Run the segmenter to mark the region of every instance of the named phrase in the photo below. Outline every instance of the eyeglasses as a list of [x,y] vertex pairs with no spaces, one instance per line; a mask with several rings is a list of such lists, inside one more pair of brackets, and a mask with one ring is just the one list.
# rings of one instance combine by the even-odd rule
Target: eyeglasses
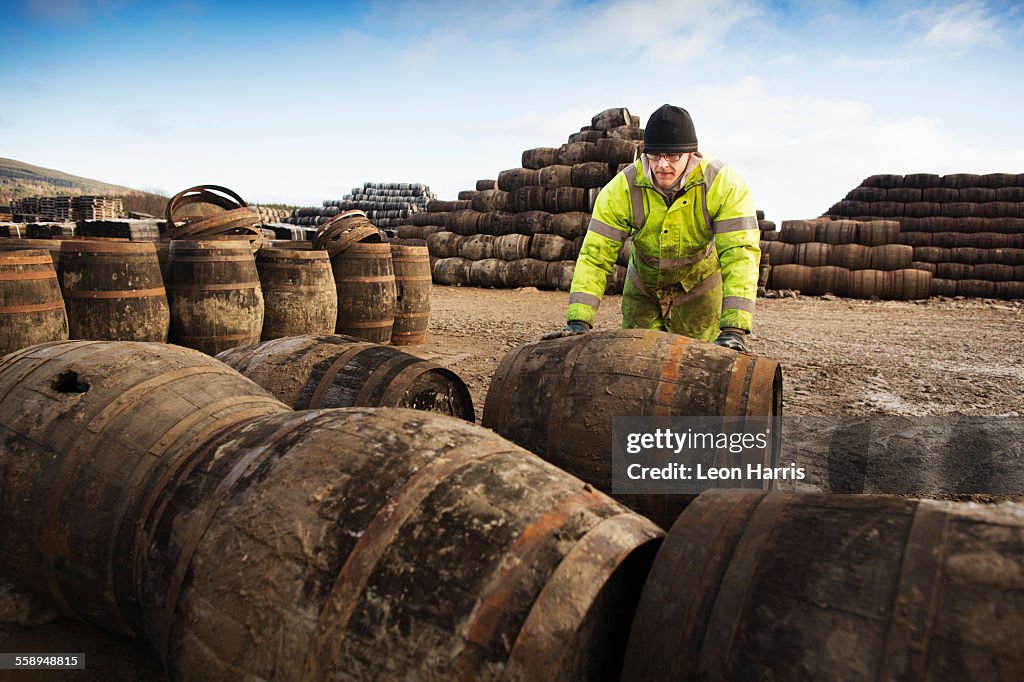
[[647,158],[652,162],[656,163],[664,159],[671,163],[676,163],[685,155],[682,153],[646,153]]

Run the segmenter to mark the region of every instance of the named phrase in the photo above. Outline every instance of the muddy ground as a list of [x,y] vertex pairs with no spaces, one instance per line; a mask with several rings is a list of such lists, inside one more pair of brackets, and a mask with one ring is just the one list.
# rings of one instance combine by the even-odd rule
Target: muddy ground
[[[950,415],[1017,416],[1024,414],[1024,369],[1020,340],[1024,311],[1024,302],[941,299],[918,302],[866,301],[833,298],[787,298],[759,299],[755,331],[749,338],[750,351],[779,360],[783,368],[785,415]],[[568,294],[531,289],[499,290],[439,286],[434,289],[430,333],[427,343],[407,350],[455,370],[470,387],[479,422],[490,379],[502,357],[514,348],[563,326]],[[62,619],[30,629],[0,624],[0,652],[87,652],[89,672],[25,674],[0,671],[0,680],[54,679],[67,680],[126,680],[158,678],[158,664],[144,647],[84,625]],[[620,327],[619,297],[609,296],[601,307],[596,329],[609,330]]]

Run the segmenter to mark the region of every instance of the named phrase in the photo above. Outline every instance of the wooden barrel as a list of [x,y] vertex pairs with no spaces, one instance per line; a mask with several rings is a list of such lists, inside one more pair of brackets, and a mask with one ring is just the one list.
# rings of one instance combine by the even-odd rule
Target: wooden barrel
[[810,243],[815,241],[819,223],[812,220],[783,220],[781,226],[780,233],[782,241],[787,243],[794,244]]
[[499,288],[509,287],[509,270],[510,262],[493,258],[471,261],[468,273],[467,283],[476,287]]
[[478,426],[425,412],[381,408],[342,408],[268,416],[230,432],[162,491],[139,532],[152,540],[146,568],[148,636],[160,652],[172,679],[246,678],[335,679],[606,679],[619,670],[631,613],[662,533],[652,524],[572,477]]
[[67,341],[38,345],[6,356],[0,364],[0,448],[5,456],[0,471],[0,574],[44,599],[59,611],[122,633],[142,634],[135,570],[146,545],[136,546],[136,523],[152,500],[146,497],[150,485],[186,465],[191,450],[225,426],[255,417],[290,410],[254,383],[214,359],[196,351],[169,344],[129,342]]
[[873,246],[896,243],[900,230],[900,222],[893,220],[873,220],[869,221],[860,222],[857,228],[857,242],[869,246]]
[[462,258],[454,257],[448,258],[440,258],[435,261],[432,267],[432,274],[433,282],[438,284],[453,285],[459,285],[468,283],[469,279],[469,272],[472,262]]
[[896,300],[917,300],[930,298],[931,292],[932,273],[916,269],[900,269],[891,272],[892,298]]
[[533,258],[527,258],[508,262],[508,272],[506,281],[509,287],[543,287],[547,281],[547,262]]
[[51,257],[53,267],[55,271],[59,268],[61,244],[63,240],[49,239],[7,238],[0,238],[0,252],[16,250],[44,250],[48,252]]
[[963,263],[944,263],[936,263],[936,275],[941,278],[954,280],[971,279],[973,275],[974,266]]
[[588,161],[602,161],[610,164],[631,163],[635,162],[642,150],[642,142],[638,141],[606,137],[598,140],[592,157],[581,159],[572,163],[582,163]]
[[1024,656],[1019,645],[1020,577],[1024,572],[1024,519],[993,504],[968,507],[942,502],[859,495],[805,495],[714,490],[703,493],[682,514],[663,543],[647,581],[633,622],[622,676],[623,680],[778,680],[839,679],[848,680],[1019,679],[1024,677]]
[[814,295],[832,294],[838,296],[846,296],[848,289],[848,279],[850,271],[842,267],[826,265],[811,268],[811,279],[810,288],[805,292]]
[[172,241],[169,250],[166,277],[166,289],[170,309],[169,342],[213,355],[228,348],[257,342],[263,329],[264,302],[252,250],[247,239],[224,239],[195,241]]
[[582,211],[568,211],[570,212],[559,213],[551,215],[549,226],[550,232],[566,239],[573,239],[585,235],[590,221],[590,214]]
[[994,282],[976,279],[962,279],[957,282],[956,291],[956,295],[961,296],[979,298],[990,298],[994,296],[995,290]]
[[627,272],[627,268],[617,264],[614,265],[606,283],[605,295],[617,295],[622,294]]
[[572,172],[573,166],[560,164],[548,166],[537,171],[536,181],[534,184],[547,188],[567,187],[572,186]]
[[795,259],[797,264],[813,267],[829,265],[831,262],[831,257],[833,245],[820,242],[810,242],[796,245]]
[[546,271],[546,282],[547,288],[565,291],[569,291],[574,273],[576,261],[572,260],[563,260],[561,261],[548,263]]
[[956,280],[947,279],[936,277],[932,278],[930,296],[945,296],[952,297],[956,295]]
[[985,263],[974,266],[973,271],[974,278],[996,282],[1011,281],[1014,279],[1014,266],[992,263]]
[[396,291],[395,317],[390,341],[394,345],[410,345],[423,343],[427,334],[431,308],[432,272],[427,248],[423,246],[404,246],[392,245],[392,259]]
[[506,210],[509,205],[509,192],[501,190],[487,190],[476,193],[471,202],[471,208],[476,211],[481,212],[487,212],[499,210]]
[[538,234],[531,237],[529,248],[529,256],[536,259],[550,262],[573,259],[575,256],[573,242],[557,235],[549,234]]
[[548,189],[538,186],[529,186],[520,188],[511,192],[509,200],[509,209],[515,212],[538,211],[546,210],[545,201]]
[[515,223],[515,231],[524,235],[530,235],[548,232],[550,223],[554,215],[542,210],[527,210],[516,214]]
[[1005,281],[994,283],[993,292],[994,297],[1006,300],[1024,299],[1024,281]]
[[779,241],[772,241],[767,243],[763,248],[770,256],[772,266],[795,264],[796,244]]
[[538,169],[558,163],[558,154],[559,150],[555,148],[543,147],[523,150],[521,162],[523,167],[529,169]]
[[519,168],[501,171],[498,175],[497,184],[497,189],[508,192],[521,187],[539,184],[538,179],[539,171],[535,169]]
[[850,220],[835,220],[826,222],[819,223],[816,232],[816,238],[820,241],[831,244],[851,244],[856,243],[858,222]]
[[[497,369],[488,390],[483,413],[483,424],[605,492],[612,491],[612,417],[633,415],[740,416],[782,416],[782,372],[777,362],[665,332],[634,329],[591,333],[556,340],[528,343],[507,354]],[[619,496],[619,500],[667,528],[689,499],[684,495]],[[764,455],[774,463],[778,450],[777,433]]]
[[769,288],[779,290],[809,291],[811,286],[812,268],[803,265],[791,264],[775,265],[774,260],[772,255],[773,263],[770,273],[770,279]]
[[950,261],[957,262],[973,265],[986,262],[987,256],[987,250],[971,247],[955,247],[950,250]]
[[574,165],[571,169],[571,184],[576,187],[589,188],[602,188],[611,178],[612,174],[610,173],[609,164],[604,162],[590,162]]
[[261,340],[266,340],[303,334],[328,334],[333,332],[337,318],[338,298],[328,253],[321,250],[301,250],[262,248],[256,255],[256,265],[264,298],[265,309]]
[[865,299],[877,298],[884,299],[891,299],[892,289],[892,280],[890,272],[871,269],[850,271],[847,283],[847,295],[852,298]]
[[53,263],[48,251],[40,249],[0,251],[0,356],[24,347],[49,341],[66,340],[69,335],[68,319]]
[[167,342],[170,313],[155,245],[147,242],[79,241],[62,241],[59,275],[68,318],[70,339]]
[[395,348],[344,335],[304,335],[277,339],[249,346],[229,349],[216,357],[264,388],[280,400],[295,409],[347,407],[403,407],[434,412],[473,421],[474,409],[470,393],[461,378],[453,371]]
[[529,250],[531,237],[521,234],[509,234],[497,238],[494,242],[494,257],[498,258],[502,260],[511,261],[529,257]]
[[831,255],[832,264],[840,267],[844,267],[850,270],[868,269],[871,265],[871,260],[872,248],[861,244],[854,244],[838,244],[834,246]]
[[492,211],[482,215],[478,222],[478,229],[480,233],[495,236],[502,236],[515,233],[516,214],[508,211]]
[[494,257],[494,246],[495,236],[478,234],[463,238],[459,244],[459,249],[458,256],[470,260],[480,260]]
[[598,160],[598,147],[604,139],[604,137],[596,143],[584,142],[577,142],[567,143],[561,146],[558,150],[558,164],[571,166],[575,164]]
[[464,238],[463,236],[452,232],[437,232],[428,236],[426,240],[428,249],[431,255],[441,258],[449,258],[458,257],[459,248]]
[[907,245],[890,243],[871,247],[870,269],[889,271],[908,268],[910,263],[914,260],[914,247]]
[[390,342],[395,317],[396,299],[396,289],[390,244],[357,243],[332,258],[331,262],[338,295],[338,316],[334,332],[381,343]]
[[593,129],[604,131],[623,126],[631,126],[632,122],[630,113],[626,107],[615,107],[604,110],[591,118],[591,125]]

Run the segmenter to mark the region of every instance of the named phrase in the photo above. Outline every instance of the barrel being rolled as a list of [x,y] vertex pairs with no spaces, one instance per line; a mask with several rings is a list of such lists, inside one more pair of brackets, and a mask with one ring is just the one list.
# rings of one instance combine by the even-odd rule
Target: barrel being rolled
[[60,280],[68,316],[70,339],[167,342],[170,316],[167,298],[155,244],[146,242],[119,242],[102,240],[80,241],[62,241],[61,251]]
[[166,269],[166,286],[170,310],[169,342],[213,355],[229,348],[258,342],[262,331],[264,312],[264,301],[252,249],[247,239],[229,239],[189,241],[171,241]]
[[[612,490],[612,421],[614,416],[743,416],[776,417],[782,414],[782,373],[777,362],[747,353],[740,353],[678,335],[650,330],[624,330],[608,332],[592,332],[574,337],[526,344],[507,354],[495,372],[485,400],[482,424],[604,491]],[[688,501],[684,495],[620,496],[616,498],[668,528]],[[775,432],[762,464],[772,467],[777,457],[779,435]]]
[[252,380],[295,409],[360,406],[403,407],[436,412],[474,421],[474,410],[469,390],[458,375],[446,368],[388,346],[340,335],[307,335],[273,340],[254,345],[227,350],[216,357]]
[[261,340],[306,334],[329,334],[333,332],[337,317],[338,300],[329,257],[326,251],[276,248],[262,248],[256,255],[256,265],[264,299],[264,317]]
[[122,633],[142,634],[133,569],[140,557],[134,546],[136,522],[151,501],[145,496],[149,486],[184,464],[190,451],[226,425],[246,419],[289,409],[255,384],[219,362],[196,351],[162,343],[63,341],[33,346],[8,355],[0,363],[0,507],[0,574],[45,600],[60,611]]
[[1024,657],[1020,645],[1024,596],[1020,583],[1024,570],[1024,519],[1019,506],[973,505],[862,495],[805,495],[714,490],[704,492],[683,512],[662,545],[644,589],[631,632],[622,679],[633,680],[950,680],[1024,678]]
[[21,348],[44,342],[67,339],[69,333],[67,315],[51,257],[47,250],[0,251],[0,356]]

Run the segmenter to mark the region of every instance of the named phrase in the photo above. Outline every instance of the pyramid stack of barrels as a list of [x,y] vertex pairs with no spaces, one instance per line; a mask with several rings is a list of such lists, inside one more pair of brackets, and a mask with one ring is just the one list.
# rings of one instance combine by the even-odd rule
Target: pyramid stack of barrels
[[[872,245],[888,245],[886,263],[893,264],[897,258],[902,267],[929,273],[932,277],[929,292],[933,295],[1012,299],[1024,298],[1024,174],[995,173],[983,174],[962,173],[945,175],[920,173],[905,175],[872,175],[828,210],[824,216],[842,224],[883,221],[890,226],[883,229],[887,240]],[[832,227],[833,232],[852,228]]]
[[424,210],[427,204],[437,197],[426,184],[418,183],[368,182],[361,187],[356,187],[339,199],[324,200],[321,207],[307,207],[295,209],[285,222],[296,225],[311,226],[320,225],[339,213],[350,210],[360,210],[379,228],[390,228],[407,223],[410,216]]
[[[521,167],[501,171],[496,179],[477,181],[475,189],[460,192],[457,201],[428,201],[425,212],[414,214],[395,229],[400,242],[427,244],[433,261],[432,272],[435,283],[502,288],[533,287],[567,290],[598,191],[623,167],[636,159],[642,148],[643,129],[639,127],[639,119],[624,108],[611,108],[596,115],[562,146],[527,149],[522,153]],[[608,293],[621,293],[629,250],[627,244],[608,282]]]

